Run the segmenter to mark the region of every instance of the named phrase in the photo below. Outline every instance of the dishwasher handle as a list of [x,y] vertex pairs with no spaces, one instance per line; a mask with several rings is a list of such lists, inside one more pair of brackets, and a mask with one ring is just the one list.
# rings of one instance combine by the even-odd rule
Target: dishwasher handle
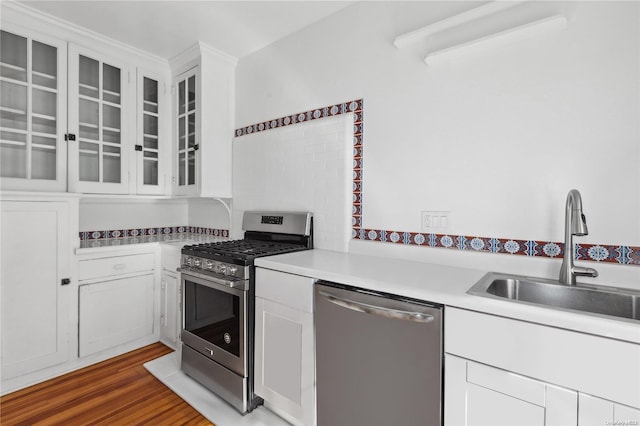
[[318,294],[330,302],[339,306],[355,311],[383,317],[415,322],[422,323],[428,323],[434,321],[434,316],[423,313],[386,308],[339,297],[324,290],[319,290]]

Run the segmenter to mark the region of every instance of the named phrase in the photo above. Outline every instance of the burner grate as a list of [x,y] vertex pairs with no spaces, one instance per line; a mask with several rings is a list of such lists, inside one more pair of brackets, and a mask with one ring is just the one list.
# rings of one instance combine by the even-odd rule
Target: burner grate
[[211,256],[223,256],[243,260],[250,260],[258,257],[285,253],[307,249],[304,245],[254,240],[250,240],[244,239],[242,240],[236,240],[201,244],[186,246],[183,248],[194,254],[198,254],[204,257]]

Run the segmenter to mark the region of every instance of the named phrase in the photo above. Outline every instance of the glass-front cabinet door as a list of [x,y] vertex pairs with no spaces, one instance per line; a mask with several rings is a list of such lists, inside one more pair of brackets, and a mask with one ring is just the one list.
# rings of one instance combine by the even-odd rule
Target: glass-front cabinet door
[[198,178],[197,169],[198,165],[197,152],[199,148],[199,117],[197,93],[197,67],[178,76],[176,83],[176,103],[177,121],[176,125],[177,135],[177,162],[175,184],[176,194],[191,194],[197,192]]
[[72,45],[69,50],[69,190],[73,192],[128,193],[128,168],[127,155],[132,145],[128,139],[128,114],[132,113],[129,104],[129,72],[126,66],[112,60],[104,60],[93,52],[89,52]]
[[167,142],[163,130],[163,125],[160,119],[164,110],[164,95],[165,91],[164,84],[158,77],[139,71],[137,87],[137,108],[138,112],[137,125],[137,139],[135,147],[136,155],[136,193],[141,194],[162,194],[164,190],[164,183],[165,161],[164,150]]
[[66,61],[66,46],[64,42],[48,37],[14,33],[5,25],[0,33],[0,101],[0,177],[2,189],[25,190],[32,189],[66,191],[66,151],[64,143],[64,132],[66,124],[66,81],[65,77]]

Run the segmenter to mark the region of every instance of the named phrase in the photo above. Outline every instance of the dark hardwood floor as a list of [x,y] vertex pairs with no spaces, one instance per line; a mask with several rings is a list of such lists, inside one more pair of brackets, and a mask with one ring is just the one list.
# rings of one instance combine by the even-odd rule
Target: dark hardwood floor
[[82,369],[6,395],[0,398],[0,425],[175,425],[213,425],[149,373],[143,368],[144,363],[168,353],[172,350],[159,342]]

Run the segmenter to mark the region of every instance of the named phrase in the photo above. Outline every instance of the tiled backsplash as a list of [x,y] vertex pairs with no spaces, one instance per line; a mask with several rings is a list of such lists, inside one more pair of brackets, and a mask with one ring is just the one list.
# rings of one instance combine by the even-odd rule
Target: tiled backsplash
[[85,241],[105,239],[119,238],[154,236],[189,233],[203,235],[208,235],[218,237],[229,237],[229,230],[197,227],[193,226],[167,226],[163,227],[142,228],[126,229],[90,231],[79,232],[80,241]]
[[[238,137],[275,128],[287,126],[303,122],[354,112],[353,141],[353,175],[352,238],[356,239],[391,243],[472,251],[553,258],[562,257],[564,244],[560,242],[525,240],[505,238],[422,233],[361,228],[364,207],[362,203],[363,147],[363,135],[364,131],[363,120],[363,99],[352,101],[297,113],[236,129],[235,134]],[[640,247],[621,245],[597,244],[575,244],[575,260],[593,261],[629,265],[640,265]]]

